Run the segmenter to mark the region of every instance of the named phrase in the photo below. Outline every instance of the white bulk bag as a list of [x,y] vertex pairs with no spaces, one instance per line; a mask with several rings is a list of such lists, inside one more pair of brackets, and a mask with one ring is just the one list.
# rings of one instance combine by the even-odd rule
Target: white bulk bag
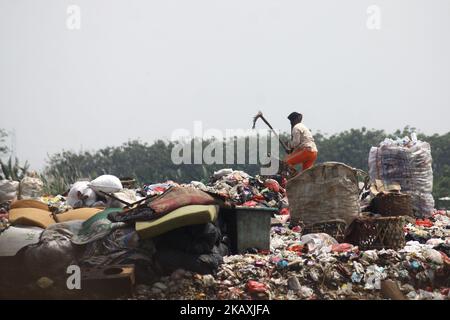
[[102,175],[89,183],[89,187],[93,189],[94,191],[99,192],[101,191],[107,193],[113,193],[121,191],[123,188],[122,184],[120,180],[120,179],[115,176],[111,175]]

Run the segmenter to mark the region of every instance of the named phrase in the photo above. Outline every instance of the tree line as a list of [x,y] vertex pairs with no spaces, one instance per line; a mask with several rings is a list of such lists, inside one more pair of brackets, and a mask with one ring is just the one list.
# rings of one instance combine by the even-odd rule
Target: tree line
[[[41,173],[48,192],[53,194],[65,191],[69,185],[79,179],[90,179],[103,174],[111,174],[121,177],[128,177],[136,179],[140,184],[147,183],[156,183],[171,180],[182,182],[198,181],[207,182],[214,172],[222,168],[232,168],[236,170],[242,170],[252,175],[260,174],[260,166],[256,164],[237,163],[238,158],[235,151],[233,165],[225,164],[174,164],[171,157],[174,143],[169,141],[157,140],[151,144],[137,140],[131,140],[119,146],[112,146],[93,151],[76,152],[72,151],[64,151],[49,156],[46,167]],[[386,138],[402,137],[418,131],[414,128],[407,127],[392,133],[387,133],[382,130],[368,129],[364,128],[358,129],[352,129],[335,134],[329,135],[318,132],[313,134],[319,151],[317,162],[335,161],[345,163],[353,167],[368,171],[368,156],[370,148],[377,145]],[[433,194],[435,198],[450,196],[450,132],[442,135],[436,134],[432,135],[418,134],[419,139],[430,143],[433,160],[433,167],[434,183]],[[241,143],[245,145],[246,160],[250,157],[252,152],[258,151],[248,149],[251,137],[236,137],[230,141],[216,141],[208,140],[200,141],[204,148],[214,142],[225,147]],[[280,137],[286,141],[290,140],[289,134],[285,133]],[[283,158],[285,153],[280,145],[279,155]],[[10,170],[14,171],[14,162],[9,161]],[[16,172],[22,168],[16,159]],[[0,147],[1,152],[6,152],[5,147]],[[4,132],[0,131],[0,137],[4,138]]]

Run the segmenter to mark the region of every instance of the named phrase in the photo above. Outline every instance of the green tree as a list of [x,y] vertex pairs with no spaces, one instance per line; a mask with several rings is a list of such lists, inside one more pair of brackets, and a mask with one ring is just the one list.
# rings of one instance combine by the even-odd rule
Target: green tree
[[[171,155],[174,143],[157,140],[152,145],[136,140],[131,140],[117,147],[108,147],[92,152],[82,152],[78,153],[66,151],[50,156],[44,174],[47,181],[53,181],[56,190],[67,188],[70,184],[81,178],[91,179],[99,175],[108,173],[121,177],[131,177],[136,179],[141,183],[155,183],[170,180],[181,182],[189,182],[193,180],[207,181],[214,171],[228,167],[245,171],[252,175],[258,174],[260,167],[256,164],[237,164],[237,154],[234,155],[234,165],[220,164],[185,164],[175,165],[171,160]],[[398,136],[410,135],[414,128],[406,127],[402,130],[398,130],[392,134],[388,134],[382,130],[353,129],[329,136],[319,132],[314,135],[319,152],[318,162],[335,161],[345,163],[353,167],[368,171],[368,155],[371,147],[376,146],[387,137],[394,138]],[[448,180],[450,175],[448,170],[450,155],[450,134],[427,136],[419,133],[418,138],[430,142],[432,151],[434,178],[434,196],[444,196],[449,195]],[[259,150],[249,150],[251,137],[236,137],[227,141],[207,140],[202,142],[204,147],[213,141],[223,146],[225,155],[225,146],[235,145],[239,143],[245,143],[246,159]],[[280,136],[286,141],[290,139],[289,134],[285,133]],[[286,155],[280,145],[280,159]]]
[[3,179],[18,181],[22,180],[26,175],[27,174],[29,169],[29,165],[27,161],[25,164],[21,166],[19,162],[18,158],[15,158],[13,162],[11,155],[6,163],[4,163],[1,159],[0,161],[0,165],[1,171],[0,176],[0,180]]

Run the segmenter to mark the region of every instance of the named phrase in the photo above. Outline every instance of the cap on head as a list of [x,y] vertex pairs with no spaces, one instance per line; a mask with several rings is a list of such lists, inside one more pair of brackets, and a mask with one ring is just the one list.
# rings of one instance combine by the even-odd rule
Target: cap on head
[[296,112],[292,112],[287,118],[291,121],[297,120],[301,121],[302,119],[302,114]]

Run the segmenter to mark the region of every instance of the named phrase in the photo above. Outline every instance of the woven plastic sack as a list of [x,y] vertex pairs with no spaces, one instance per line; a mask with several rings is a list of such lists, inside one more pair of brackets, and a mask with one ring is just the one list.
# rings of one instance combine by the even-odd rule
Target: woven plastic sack
[[342,163],[332,162],[327,162],[316,166],[304,171],[288,181],[286,190],[290,206],[291,222],[295,224],[301,223],[308,225],[338,219],[343,219],[348,225],[360,214],[358,181],[357,178],[357,170],[350,167]]
[[98,192],[113,193],[121,191],[123,188],[122,184],[120,180],[120,179],[115,176],[111,175],[102,175],[90,182],[88,186],[92,188],[94,191]]
[[17,197],[19,182],[15,181],[5,180],[0,180],[0,203],[7,202],[5,201],[15,200]]
[[43,194],[43,183],[41,179],[34,177],[24,177],[20,182],[20,199],[35,199],[41,197]]
[[386,184],[398,183],[401,187],[401,192],[411,195],[414,215],[418,217],[430,216],[434,210],[434,200],[432,196],[433,178],[431,150],[430,146],[427,142],[417,141],[412,142],[407,139],[405,144],[390,140],[386,140],[377,147],[372,147],[369,154],[369,174],[372,181],[381,180]]

